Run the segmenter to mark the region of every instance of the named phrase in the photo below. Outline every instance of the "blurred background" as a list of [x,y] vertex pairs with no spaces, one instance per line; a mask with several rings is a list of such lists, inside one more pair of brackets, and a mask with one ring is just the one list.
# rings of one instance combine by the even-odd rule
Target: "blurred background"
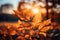
[[[0,0],[0,39],[3,40],[41,40],[39,39],[44,40],[60,40],[60,0]],[[31,11],[33,12],[30,12]]]
[[13,5],[15,9],[18,5],[18,2],[21,0],[0,0],[0,6],[4,4],[5,4],[9,3]]

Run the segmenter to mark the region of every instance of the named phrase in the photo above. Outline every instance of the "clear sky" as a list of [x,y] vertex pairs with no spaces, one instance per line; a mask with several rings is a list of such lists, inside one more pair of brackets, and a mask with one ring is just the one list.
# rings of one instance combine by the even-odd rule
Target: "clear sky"
[[14,8],[16,8],[18,4],[20,1],[21,0],[0,0],[0,5],[7,3],[9,3],[13,4]]

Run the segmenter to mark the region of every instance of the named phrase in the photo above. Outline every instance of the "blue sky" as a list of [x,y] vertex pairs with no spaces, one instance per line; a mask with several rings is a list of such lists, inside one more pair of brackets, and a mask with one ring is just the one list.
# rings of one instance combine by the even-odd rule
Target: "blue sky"
[[0,5],[7,3],[9,3],[13,4],[14,8],[16,8],[18,4],[19,1],[20,3],[20,0],[0,0]]

